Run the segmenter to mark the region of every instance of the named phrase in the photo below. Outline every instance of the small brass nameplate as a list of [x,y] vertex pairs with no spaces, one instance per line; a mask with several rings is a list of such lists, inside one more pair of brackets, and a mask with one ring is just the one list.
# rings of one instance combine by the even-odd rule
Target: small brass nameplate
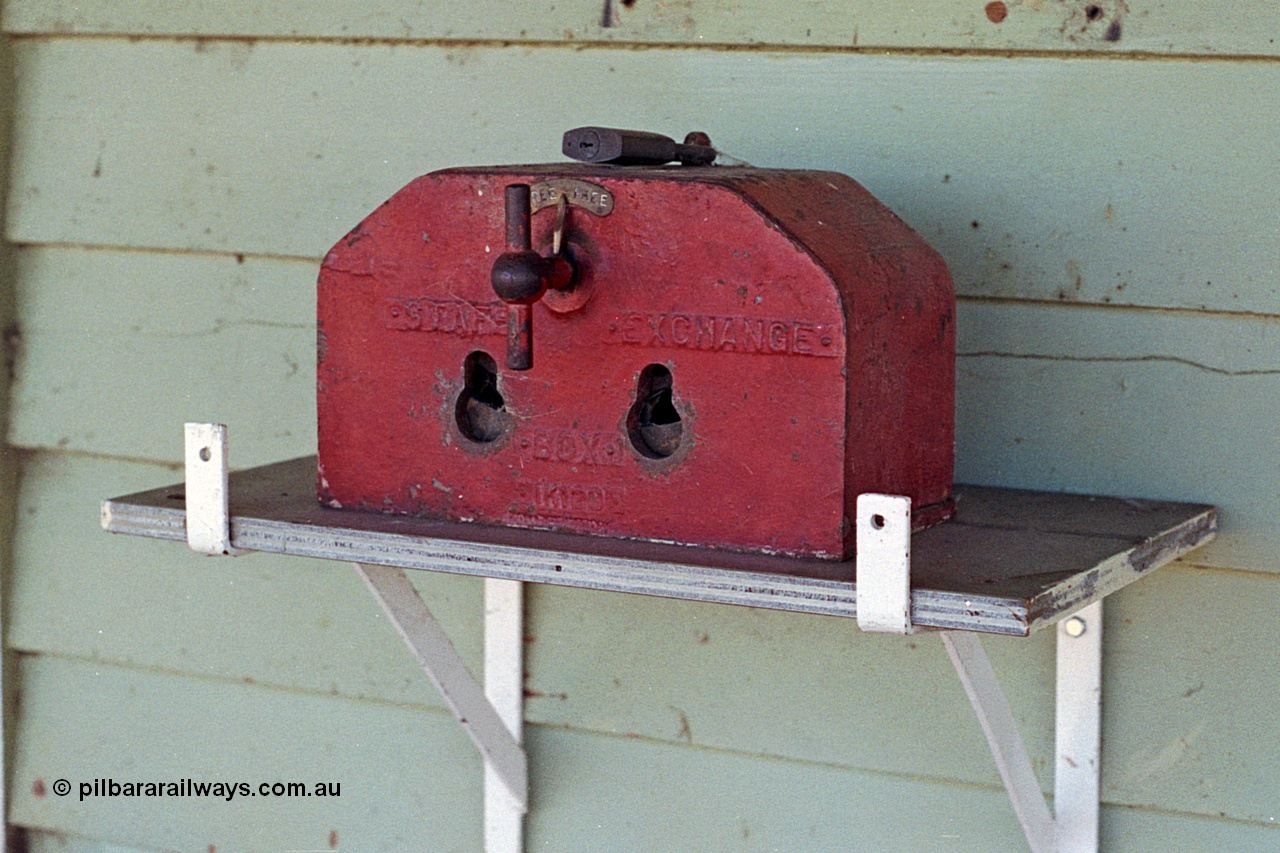
[[601,186],[585,181],[573,179],[557,179],[533,184],[531,188],[531,207],[533,212],[558,204],[562,195],[566,198],[569,205],[577,207],[597,216],[607,216],[614,208],[614,199],[611,193]]

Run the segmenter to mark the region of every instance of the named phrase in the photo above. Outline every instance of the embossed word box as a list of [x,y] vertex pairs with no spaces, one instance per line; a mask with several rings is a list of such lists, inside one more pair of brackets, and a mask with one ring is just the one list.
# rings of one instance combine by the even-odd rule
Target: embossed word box
[[324,260],[318,283],[319,497],[332,507],[837,559],[851,556],[856,496],[871,491],[911,496],[916,527],[950,516],[954,418],[954,294],[945,262],[921,238],[856,182],[838,173],[707,166],[637,167],[565,165],[451,169],[423,176],[399,191],[338,243]]

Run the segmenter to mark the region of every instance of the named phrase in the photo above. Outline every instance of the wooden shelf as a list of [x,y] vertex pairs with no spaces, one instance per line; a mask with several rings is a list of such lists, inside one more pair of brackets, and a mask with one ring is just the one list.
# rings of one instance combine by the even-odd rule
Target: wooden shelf
[[[240,549],[335,560],[849,617],[857,615],[853,564],[840,562],[715,551],[703,548],[431,520],[320,507],[315,498],[315,457],[307,457],[234,473],[230,477],[231,544]],[[1216,531],[1216,509],[1205,505],[1086,496],[957,485],[957,518],[913,535],[911,618],[915,626],[1024,636],[1119,589],[1210,540]],[[180,484],[103,501],[103,527],[110,532],[185,541],[185,493]]]

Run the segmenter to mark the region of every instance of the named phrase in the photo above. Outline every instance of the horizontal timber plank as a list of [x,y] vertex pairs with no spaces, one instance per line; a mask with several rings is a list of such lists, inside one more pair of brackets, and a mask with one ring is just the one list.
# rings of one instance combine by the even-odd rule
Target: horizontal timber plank
[[1259,673],[1280,671],[1280,645],[1273,641],[1280,626],[1280,578],[1258,574],[1177,569],[1155,574],[1149,584],[1137,584],[1112,599],[1105,631],[1103,800],[1137,805],[1158,803],[1160,808],[1212,816],[1226,815],[1279,829],[1275,780],[1280,777],[1280,739],[1276,739],[1275,682]]
[[[24,661],[24,747],[16,760],[12,820],[19,825],[72,836],[103,838],[103,846],[70,847],[83,853],[123,853],[120,844],[138,850],[253,850],[354,848],[389,853],[416,848],[451,853],[478,849],[478,764],[447,717],[241,686],[230,686],[78,662],[37,658]],[[747,843],[787,850],[837,849],[855,843],[871,849],[909,849],[923,853],[1017,849],[1022,837],[1002,789],[879,774],[874,776],[818,764],[763,760],[728,752],[533,726],[528,734],[534,784],[526,837],[530,845],[577,852],[608,848],[659,850],[732,848]],[[1206,849],[1268,849],[1278,832],[1270,826],[1141,810],[1104,808],[1103,840],[1114,853],[1189,853]],[[126,779],[340,780],[339,799],[93,798],[34,796],[35,781],[65,778],[76,784],[96,778]]]
[[73,836],[63,832],[54,832],[36,829],[25,832],[28,853],[159,853],[159,851],[145,851],[135,847],[126,847],[80,836]]
[[9,441],[25,447],[61,448],[135,458],[181,460],[183,421],[230,422],[233,466],[256,464],[313,451],[315,444],[315,266],[304,264],[210,255],[44,249],[19,252],[18,289],[20,343],[9,433]]
[[1278,62],[1200,63],[776,52],[626,51],[596,48],[57,39],[17,42],[17,100],[22,117],[16,132],[8,234],[12,241],[217,251],[318,258],[363,217],[416,175],[447,166],[560,160],[559,134],[574,125],[606,123],[680,134],[700,128],[728,153],[761,166],[840,170],[864,184],[941,251],[964,295],[1276,314],[1280,287],[1280,208],[1270,191],[1280,152],[1270,117],[1280,75]]
[[[879,775],[874,781],[855,773],[846,776],[821,765],[799,769],[788,763],[742,762],[737,755],[659,746],[641,740],[621,739],[605,748],[598,737],[586,738],[573,731],[534,728],[534,748],[573,766],[575,774],[557,774],[534,796],[530,822],[533,839],[538,837],[540,819],[562,827],[561,848],[590,851],[621,838],[623,849],[668,850],[774,849],[783,850],[909,850],[915,853],[1023,850],[1026,844],[1002,789],[953,787],[935,788],[925,780]],[[1275,826],[1103,807],[1101,845],[1109,853],[1201,853],[1207,849],[1269,850],[1280,836]],[[1003,798],[1002,807],[987,804],[987,796]]]
[[[482,771],[478,755],[449,715],[338,699],[39,656],[23,658],[20,680],[25,711],[19,721],[9,816],[10,822],[154,850],[322,850],[335,848],[381,851],[424,849],[462,852],[478,850],[481,832]],[[250,796],[80,797],[80,785],[98,780],[248,783]],[[339,784],[338,797],[277,797],[252,795],[261,783],[304,782],[311,789],[321,781]],[[62,778],[73,784],[70,796],[51,796],[53,783]]]
[[779,45],[806,47],[1085,52],[1157,54],[1277,55],[1280,17],[1274,5],[1261,0],[1214,7],[1188,0],[1101,0],[1090,13],[1084,4],[1037,3],[957,4],[941,0],[922,0],[913,4],[825,3],[818,0],[681,0],[677,2],[614,2],[610,0],[538,0],[532,2],[381,0],[354,9],[336,0],[291,0],[266,4],[163,4],[106,0],[10,0],[0,21],[8,32],[23,34],[121,34],[343,39],[611,42],[624,44]]
[[1274,507],[1280,484],[1280,432],[1272,428],[1280,412],[1280,322],[1269,318],[1208,316],[1179,313],[1117,311],[1023,304],[962,304],[958,317],[956,478],[961,481],[1090,494],[1136,495],[1167,500],[1201,501],[1219,506],[1222,524],[1218,538],[1191,559],[1197,564],[1277,572],[1280,564],[1273,545],[1280,532]]

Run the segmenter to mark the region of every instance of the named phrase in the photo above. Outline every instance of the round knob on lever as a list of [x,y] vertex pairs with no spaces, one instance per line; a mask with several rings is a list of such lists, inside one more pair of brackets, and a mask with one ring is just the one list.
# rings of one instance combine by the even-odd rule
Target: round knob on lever
[[531,306],[550,289],[565,289],[571,284],[574,271],[569,261],[559,254],[546,258],[531,249],[531,192],[528,184],[515,184],[505,188],[505,225],[507,250],[496,259],[491,271],[491,284],[496,295],[511,306],[508,316],[507,367],[513,370],[529,370],[532,366],[533,355]]

